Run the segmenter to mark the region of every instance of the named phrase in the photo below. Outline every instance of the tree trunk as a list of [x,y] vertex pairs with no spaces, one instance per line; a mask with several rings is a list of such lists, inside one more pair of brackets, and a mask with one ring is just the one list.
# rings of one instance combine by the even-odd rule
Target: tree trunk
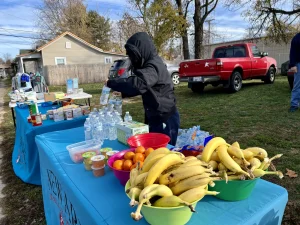
[[[183,53],[184,59],[190,59],[189,47],[188,34],[187,28],[185,28],[183,32],[182,37]],[[182,5],[182,0],[176,0],[176,2],[178,9],[179,15],[186,18],[184,15]]]
[[203,58],[203,33],[204,35],[203,28],[203,24],[201,14],[201,5],[200,0],[195,0],[195,10],[193,20],[194,18],[194,27],[195,31],[194,44],[195,48],[194,57],[195,59],[199,59]]
[[190,59],[189,47],[188,34],[187,29],[185,29],[184,34],[183,33],[182,37],[183,51],[184,59]]

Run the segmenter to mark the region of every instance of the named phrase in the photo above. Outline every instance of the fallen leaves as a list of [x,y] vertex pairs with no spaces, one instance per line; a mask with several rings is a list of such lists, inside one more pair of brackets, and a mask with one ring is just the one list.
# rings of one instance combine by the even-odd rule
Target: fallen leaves
[[294,178],[298,177],[298,175],[295,171],[291,170],[290,170],[286,168],[286,172],[287,171],[285,175],[289,176],[290,178]]

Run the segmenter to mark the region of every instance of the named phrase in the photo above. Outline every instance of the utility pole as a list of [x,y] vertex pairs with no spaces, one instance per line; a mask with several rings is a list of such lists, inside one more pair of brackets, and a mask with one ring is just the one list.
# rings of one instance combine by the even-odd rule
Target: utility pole
[[208,49],[208,53],[210,57],[211,55],[211,21],[216,20],[214,19],[207,19],[209,20],[204,21],[208,23],[208,47],[209,45]]

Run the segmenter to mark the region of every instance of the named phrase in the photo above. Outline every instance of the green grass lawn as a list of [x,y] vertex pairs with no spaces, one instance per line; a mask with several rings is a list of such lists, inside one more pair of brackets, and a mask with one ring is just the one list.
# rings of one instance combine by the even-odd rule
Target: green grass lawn
[[[266,149],[269,153],[272,156],[278,153],[284,153],[283,157],[275,162],[277,169],[286,172],[286,168],[299,172],[300,170],[300,111],[293,113],[288,113],[290,94],[289,86],[286,77],[277,76],[275,83],[272,85],[266,85],[259,81],[250,81],[244,82],[242,90],[234,94],[229,94],[221,87],[214,88],[210,87],[206,87],[203,94],[195,94],[188,89],[186,84],[180,84],[176,89],[177,103],[181,118],[181,128],[188,128],[196,125],[200,125],[202,129],[215,135],[223,137],[229,144],[237,140],[243,148],[254,146],[258,146]],[[8,184],[5,190],[7,196],[4,201],[5,208],[9,218],[7,224],[19,225],[30,224],[34,220],[37,222],[33,224],[43,224],[43,208],[40,188],[22,183],[13,174],[10,161],[14,138],[13,126],[10,120],[10,110],[7,115],[8,120],[2,125],[6,131],[1,133],[6,137],[5,147],[1,146],[5,153],[4,158],[5,163],[1,166],[1,172],[4,173],[5,180]],[[289,201],[282,224],[287,225],[300,224],[300,180],[297,178],[290,178],[286,176],[281,180],[273,176],[269,177],[266,176],[265,179],[285,187],[289,193]],[[140,98],[135,98],[135,101],[126,102],[123,106],[123,112],[129,111],[135,120],[144,121],[144,114]],[[93,95],[92,103],[92,107],[99,107],[99,100],[102,84],[84,84],[79,86],[84,89],[84,91]],[[58,87],[51,86],[50,91],[65,91],[64,87]],[[27,209],[31,209],[32,213],[23,213]],[[25,199],[30,199],[26,203],[24,208],[20,210],[24,205]]]

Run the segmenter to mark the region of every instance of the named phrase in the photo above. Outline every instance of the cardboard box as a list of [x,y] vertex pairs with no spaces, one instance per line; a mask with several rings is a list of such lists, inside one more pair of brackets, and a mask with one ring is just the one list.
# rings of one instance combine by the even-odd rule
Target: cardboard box
[[61,92],[51,92],[47,93],[44,93],[44,100],[45,102],[50,101],[54,102],[55,101],[58,99],[62,99],[65,98],[65,93]]
[[56,98],[55,93],[50,93],[52,92],[48,93],[44,93],[44,100],[45,102],[52,101],[52,102],[56,101]]
[[117,129],[117,135],[118,141],[126,145],[128,145],[127,143],[127,139],[130,137],[138,134],[149,133],[149,126],[145,124],[134,121],[130,122],[125,122],[121,124],[118,124],[116,125]]

